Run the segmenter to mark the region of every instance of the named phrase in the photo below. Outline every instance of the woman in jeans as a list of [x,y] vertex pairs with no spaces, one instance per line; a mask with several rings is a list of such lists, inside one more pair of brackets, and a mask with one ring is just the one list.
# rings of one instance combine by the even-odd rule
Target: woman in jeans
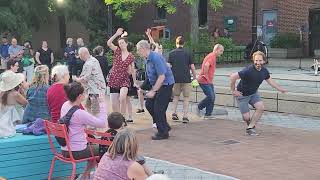
[[[70,121],[69,129],[68,136],[69,134],[70,146],[74,159],[81,159],[86,158],[91,156],[90,148],[87,144],[85,129],[88,126],[99,128],[106,128],[106,107],[105,103],[101,98],[99,102],[100,107],[100,111],[98,115],[94,116],[84,110],[80,109],[75,111]],[[84,90],[83,86],[78,82],[74,82],[64,86],[64,90],[67,96],[68,101],[64,103],[61,109],[61,117],[65,116],[70,109],[75,106],[81,106],[81,102],[85,99]],[[95,161],[89,161],[86,169],[81,179],[85,179],[89,177],[91,169],[95,166]],[[67,147],[61,147],[62,153],[67,158],[69,155]],[[93,146],[94,156],[99,154],[99,150],[97,146]]]
[[23,73],[26,77],[27,78],[27,82],[30,83],[32,82],[32,80],[34,69],[34,51],[30,42],[31,41],[26,41],[24,44],[24,51],[22,59]]

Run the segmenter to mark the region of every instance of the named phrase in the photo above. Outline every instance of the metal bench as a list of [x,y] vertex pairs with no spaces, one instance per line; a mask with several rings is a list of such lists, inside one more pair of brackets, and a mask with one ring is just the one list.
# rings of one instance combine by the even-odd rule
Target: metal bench
[[[30,179],[35,179],[39,180],[43,179],[47,179],[50,167],[51,162],[53,155],[50,148],[47,135],[38,136],[18,134],[14,137],[4,139],[0,139],[0,177],[3,177],[7,179],[23,180]],[[53,177],[63,177],[71,175],[72,166],[69,164],[57,162],[54,170]],[[77,172],[82,173],[86,167],[86,163],[82,163],[77,166]],[[58,147],[59,146],[55,141],[55,145]]]

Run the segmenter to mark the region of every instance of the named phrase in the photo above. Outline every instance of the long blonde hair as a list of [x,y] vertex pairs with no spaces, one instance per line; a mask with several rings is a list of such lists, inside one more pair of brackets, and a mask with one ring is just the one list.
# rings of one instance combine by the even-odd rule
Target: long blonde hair
[[109,148],[108,151],[111,159],[113,159],[118,155],[122,155],[125,160],[133,160],[135,161],[137,156],[138,150],[138,142],[135,133],[131,130],[127,128],[124,129],[118,132],[113,141],[113,142]]
[[45,65],[40,65],[35,68],[32,82],[31,86],[37,87],[44,86],[49,84],[48,79],[49,81],[49,70],[47,66]]

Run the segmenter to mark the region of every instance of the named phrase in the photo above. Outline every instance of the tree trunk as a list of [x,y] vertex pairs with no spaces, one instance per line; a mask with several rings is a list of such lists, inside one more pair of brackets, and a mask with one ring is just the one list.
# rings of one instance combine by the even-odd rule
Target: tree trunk
[[194,1],[190,7],[191,21],[190,34],[191,38],[191,42],[194,43],[198,43],[199,37],[199,17],[198,13],[199,9],[199,0],[194,0]]

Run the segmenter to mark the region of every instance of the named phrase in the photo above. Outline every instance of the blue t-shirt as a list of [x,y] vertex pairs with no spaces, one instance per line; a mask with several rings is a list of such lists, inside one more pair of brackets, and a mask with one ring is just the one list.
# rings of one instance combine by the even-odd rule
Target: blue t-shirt
[[3,44],[1,45],[0,46],[0,53],[1,57],[6,58],[10,57],[9,56],[9,50],[8,52],[10,45],[11,44]]
[[155,85],[156,82],[159,76],[164,74],[165,76],[165,80],[164,80],[162,85],[171,85],[175,83],[173,75],[171,70],[169,66],[167,65],[165,60],[162,55],[159,54],[155,52],[151,51],[147,59],[147,70],[146,70],[149,81],[152,86]]
[[241,79],[238,85],[237,86],[237,90],[241,92],[242,92],[243,96],[248,96],[253,94],[256,93],[263,80],[266,80],[270,78],[270,74],[268,70],[266,68],[262,67],[263,68],[259,71],[256,69],[254,65],[250,65],[239,72],[238,73]]
[[76,48],[73,46],[69,47],[68,45],[64,50],[65,53],[67,53],[67,62],[70,63],[74,63],[76,62],[76,58],[75,56],[76,52]]

